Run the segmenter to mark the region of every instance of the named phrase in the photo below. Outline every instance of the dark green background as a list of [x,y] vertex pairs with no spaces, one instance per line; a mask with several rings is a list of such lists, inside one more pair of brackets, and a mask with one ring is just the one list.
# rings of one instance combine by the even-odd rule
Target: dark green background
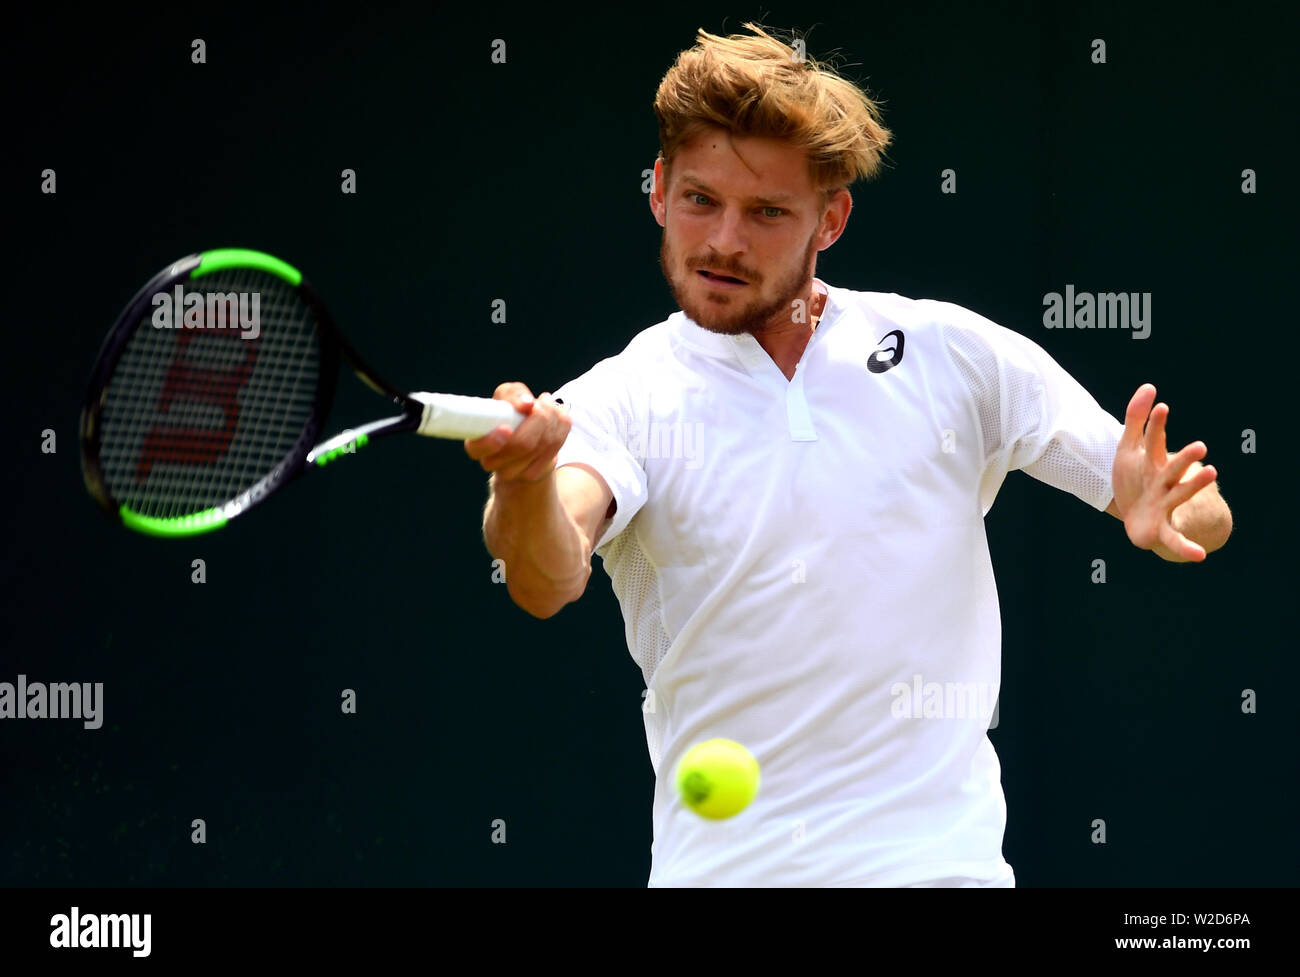
[[[6,516],[1,681],[104,681],[106,725],[92,732],[75,722],[0,722],[0,883],[12,885],[645,885],[653,783],[640,716],[642,678],[625,649],[621,616],[599,561],[586,597],[547,622],[529,618],[495,584],[478,528],[486,478],[456,443],[392,440],[293,488],[219,534],[182,543],[143,538],[114,527],[81,488],[76,419],[98,343],[136,287],[176,257],[216,246],[255,246],[301,266],[365,356],[399,386],[485,395],[505,379],[552,391],[675,310],[656,263],[659,234],[640,187],[659,147],[650,102],[659,79],[699,26],[727,34],[747,19],[811,30],[810,54],[839,53],[844,72],[879,95],[897,140],[883,179],[857,188],[849,229],[817,267],[833,285],[955,301],[1035,338],[1116,416],[1144,380],[1171,405],[1171,447],[1203,438],[1237,522],[1233,540],[1201,566],[1173,566],[1130,546],[1118,522],[1020,473],[1009,477],[987,522],[1004,619],[1004,683],[996,731],[1009,813],[1004,851],[1022,886],[1294,885],[1296,876],[1293,416],[1295,250],[1295,19],[1286,6],[1126,9],[1128,5],[936,4],[643,7],[588,14],[540,4],[525,13],[488,6],[321,15],[318,6],[178,9],[162,20],[55,10],[10,22],[4,39],[6,274],[4,385],[11,451],[0,475]],[[1045,331],[1041,296],[1070,282],[1080,290],[1153,292],[1154,333]],[[368,419],[380,403],[347,377],[331,426]],[[357,689],[359,714],[340,715],[340,689]],[[1107,40],[1109,64],[1090,64],[1091,38]],[[207,845],[190,844],[190,819],[207,819]],[[945,167],[958,171],[958,195],[937,192]],[[1258,690],[1259,715],[1240,713],[1242,689]],[[208,64],[190,64],[191,38],[207,40]],[[359,193],[339,193],[341,169],[357,170]],[[38,192],[43,168],[57,170],[58,195]],[[1238,191],[1245,167],[1259,172],[1258,195]],[[208,584],[189,583],[194,558],[207,560]],[[1108,844],[1090,844],[1091,821],[1106,820]],[[58,432],[57,455],[39,451],[44,428]],[[490,63],[492,39],[507,41],[507,64]],[[1258,454],[1240,452],[1244,428],[1258,432]],[[507,845],[490,843],[493,819],[507,822]],[[1095,558],[1107,561],[1108,583],[1089,582]],[[490,322],[496,298],[507,301],[508,324]]]

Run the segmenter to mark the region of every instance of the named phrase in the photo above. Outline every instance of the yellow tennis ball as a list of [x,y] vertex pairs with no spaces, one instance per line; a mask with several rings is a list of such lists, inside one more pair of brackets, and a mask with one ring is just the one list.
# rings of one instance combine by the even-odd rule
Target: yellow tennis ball
[[757,794],[760,782],[760,769],[757,760],[743,745],[728,739],[716,738],[693,745],[685,754],[677,766],[676,779],[677,790],[684,804],[703,817],[711,819],[725,819],[733,816],[747,807]]

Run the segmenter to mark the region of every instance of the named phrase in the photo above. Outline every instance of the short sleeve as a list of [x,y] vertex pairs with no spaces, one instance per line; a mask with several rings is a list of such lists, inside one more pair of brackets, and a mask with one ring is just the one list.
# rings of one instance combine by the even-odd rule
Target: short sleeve
[[625,530],[647,499],[647,481],[643,462],[629,450],[631,432],[637,430],[635,378],[617,356],[598,363],[587,372],[563,385],[553,394],[568,406],[572,423],[569,435],[557,456],[557,467],[572,464],[584,464],[595,470],[607,483],[616,504],[615,515],[603,524],[593,550],[598,555]]
[[1072,494],[1102,512],[1113,498],[1112,479],[1113,460],[1124,425],[1099,405],[1095,398],[1038,344],[971,311],[948,303],[938,303],[950,310],[947,332],[948,346],[970,388],[979,417],[984,443],[984,469],[980,489],[982,509],[986,514],[1007,472],[1021,470],[1042,482]]

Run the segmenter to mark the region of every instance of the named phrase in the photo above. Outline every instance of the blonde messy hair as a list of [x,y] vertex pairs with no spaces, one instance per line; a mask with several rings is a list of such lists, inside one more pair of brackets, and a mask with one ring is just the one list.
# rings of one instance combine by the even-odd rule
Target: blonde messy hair
[[749,22],[742,25],[755,35],[734,34],[724,38],[699,29],[696,46],[681,52],[660,83],[653,103],[659,125],[660,155],[666,168],[679,148],[707,126],[720,126],[737,135],[784,139],[806,151],[813,185],[825,198],[859,179],[872,179],[883,166],[884,151],[894,137],[883,125],[878,105],[854,84],[837,75],[827,63],[818,62]]

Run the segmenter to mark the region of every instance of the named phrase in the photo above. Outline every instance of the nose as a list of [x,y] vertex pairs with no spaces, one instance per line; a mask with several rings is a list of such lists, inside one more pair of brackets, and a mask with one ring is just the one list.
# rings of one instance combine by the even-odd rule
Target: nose
[[746,253],[748,244],[743,230],[742,215],[738,210],[727,208],[720,211],[712,226],[707,241],[713,251],[722,257],[729,257]]

